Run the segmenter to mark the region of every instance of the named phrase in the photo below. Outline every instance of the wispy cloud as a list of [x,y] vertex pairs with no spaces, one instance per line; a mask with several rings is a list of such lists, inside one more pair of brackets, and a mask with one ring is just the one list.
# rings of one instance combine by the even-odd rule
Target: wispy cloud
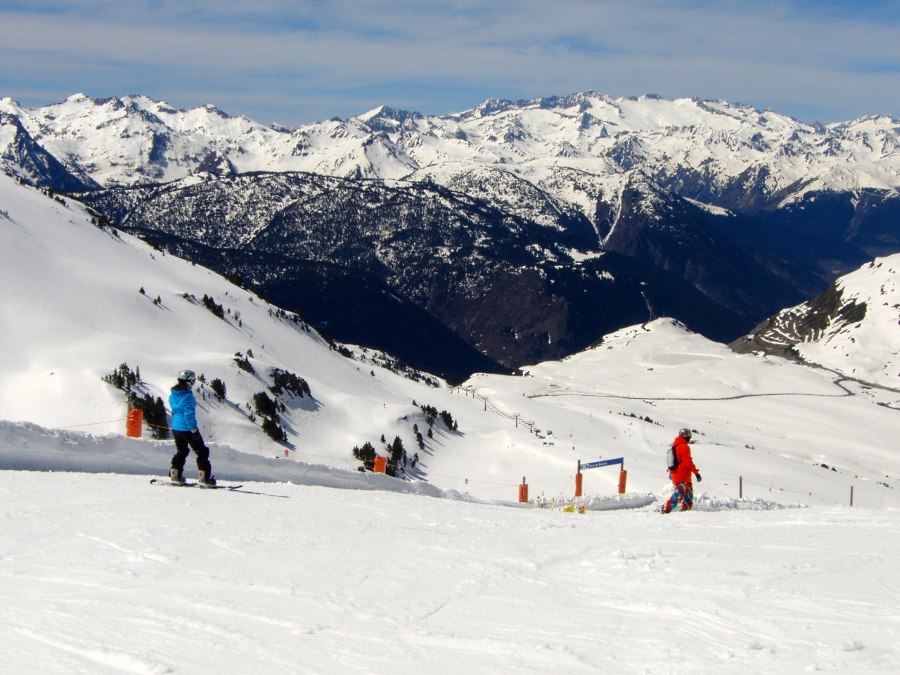
[[232,113],[293,125],[334,115],[351,116],[383,103],[435,114],[465,109],[488,97],[527,98],[592,89],[615,95],[653,94],[723,98],[776,109],[803,118],[831,121],[868,113],[900,113],[900,46],[897,39],[900,15],[896,2],[772,1],[743,2],[633,0],[627,4],[590,0],[454,0],[438,3],[428,0],[255,0],[187,0],[0,0],[0,92],[29,104],[45,103],[78,91],[97,96],[145,93],[182,107],[211,102]]

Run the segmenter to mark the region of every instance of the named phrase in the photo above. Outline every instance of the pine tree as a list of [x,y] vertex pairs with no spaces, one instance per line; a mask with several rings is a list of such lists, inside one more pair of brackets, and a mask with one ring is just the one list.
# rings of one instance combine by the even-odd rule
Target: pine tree
[[254,406],[257,413],[265,417],[273,419],[277,417],[277,409],[276,402],[269,397],[265,392],[259,392],[254,395],[253,400]]
[[214,378],[210,383],[210,387],[220,402],[226,400],[226,386],[224,382],[219,378]]
[[374,471],[374,461],[377,454],[373,445],[368,441],[363,444],[363,447],[353,447],[353,456],[363,462],[359,470],[370,471]]
[[272,418],[267,417],[263,419],[262,428],[267,434],[271,438],[277,442],[285,442],[287,439],[287,434],[277,421]]

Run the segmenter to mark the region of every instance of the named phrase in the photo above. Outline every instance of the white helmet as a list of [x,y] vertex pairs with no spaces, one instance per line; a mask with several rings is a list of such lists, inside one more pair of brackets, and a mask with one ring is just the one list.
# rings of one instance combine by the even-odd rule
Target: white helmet
[[194,371],[189,369],[185,369],[178,373],[177,378],[180,381],[190,382],[193,383],[196,379],[196,375]]

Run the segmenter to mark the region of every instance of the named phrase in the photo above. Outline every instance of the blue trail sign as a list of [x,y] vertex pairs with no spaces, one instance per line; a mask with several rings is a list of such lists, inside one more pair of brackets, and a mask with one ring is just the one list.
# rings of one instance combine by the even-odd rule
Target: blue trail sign
[[624,466],[624,458],[620,457],[621,458],[616,458],[586,463],[582,464],[579,460],[578,471],[607,466],[614,464],[620,464]]

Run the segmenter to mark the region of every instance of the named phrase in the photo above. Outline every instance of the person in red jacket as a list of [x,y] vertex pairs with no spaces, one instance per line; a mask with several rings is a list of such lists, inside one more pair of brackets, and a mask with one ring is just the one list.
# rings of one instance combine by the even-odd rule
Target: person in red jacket
[[663,508],[661,513],[669,513],[681,502],[681,511],[692,510],[693,496],[692,476],[696,475],[697,481],[701,482],[702,478],[692,459],[690,444],[692,433],[689,428],[681,428],[673,443],[675,458],[675,467],[670,470],[670,476],[675,489],[672,495],[667,501]]

